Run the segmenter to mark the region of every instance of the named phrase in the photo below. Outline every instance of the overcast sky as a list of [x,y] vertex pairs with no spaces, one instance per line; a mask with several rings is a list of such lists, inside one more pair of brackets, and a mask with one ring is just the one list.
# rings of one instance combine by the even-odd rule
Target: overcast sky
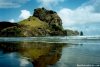
[[0,21],[6,21],[17,22],[21,20],[25,19],[32,15],[35,8],[42,7],[44,7],[48,9],[52,9],[52,10],[56,11],[61,18],[62,19],[63,27],[66,29],[72,29],[80,31],[83,31],[85,35],[100,35],[100,0],[0,0]]

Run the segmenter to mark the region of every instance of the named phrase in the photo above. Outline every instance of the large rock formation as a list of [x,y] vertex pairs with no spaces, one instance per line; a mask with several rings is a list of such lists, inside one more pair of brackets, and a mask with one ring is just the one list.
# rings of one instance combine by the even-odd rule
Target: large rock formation
[[[37,18],[39,18],[41,21],[44,21],[44,22],[48,23],[49,26],[52,27],[53,29],[58,30],[60,29],[61,30],[62,29],[62,21],[61,19],[55,11],[52,11],[52,10],[46,10],[45,8],[39,8],[34,10],[34,13],[33,16],[37,17]],[[54,27],[57,27],[57,29],[55,29]],[[60,28],[58,29],[58,28]]]
[[50,35],[55,35],[53,36],[60,35],[65,35],[63,33],[62,20],[61,19],[56,12],[51,10],[47,10],[44,8],[38,8],[34,10],[34,12],[33,16],[34,16],[38,18],[42,21],[46,22],[49,26],[51,29]]
[[[6,24],[8,25],[5,25],[5,23],[1,24],[0,25],[1,29],[0,27],[1,32],[0,30],[0,36],[7,37],[11,36],[9,37],[14,37],[19,36],[17,37],[21,36],[24,37],[28,36],[26,37],[39,36],[64,36],[72,34],[70,35],[75,35],[73,34],[77,35],[79,33],[77,32],[64,30],[62,26],[62,21],[61,19],[56,12],[51,10],[47,10],[44,8],[38,8],[34,10],[34,12],[33,16],[31,16],[27,19],[21,21],[17,24],[18,23],[13,24],[15,23],[11,23],[7,22]],[[67,33],[71,33],[69,34]]]

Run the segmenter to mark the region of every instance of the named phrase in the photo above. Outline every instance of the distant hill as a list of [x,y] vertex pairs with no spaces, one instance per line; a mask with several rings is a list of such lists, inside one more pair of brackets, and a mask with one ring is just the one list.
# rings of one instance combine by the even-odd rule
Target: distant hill
[[60,36],[75,35],[79,35],[79,32],[70,30],[64,30],[62,26],[62,21],[61,19],[56,12],[51,10],[47,10],[44,8],[36,8],[38,9],[34,9],[34,11],[33,16],[31,16],[27,19],[21,21],[17,23],[4,22],[0,22],[0,36],[5,37],[25,37],[40,36]]
[[13,26],[17,26],[17,23],[11,23],[6,21],[2,21],[1,23],[0,21],[0,30],[4,29],[5,28]]

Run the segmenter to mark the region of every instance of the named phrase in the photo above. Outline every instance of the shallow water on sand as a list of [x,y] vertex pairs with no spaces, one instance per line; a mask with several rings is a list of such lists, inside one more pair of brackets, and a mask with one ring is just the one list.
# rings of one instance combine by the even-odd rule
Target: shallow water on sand
[[13,38],[15,37],[9,38],[5,38],[7,37],[0,38],[0,67],[46,67],[44,66],[51,67],[100,67],[100,37],[98,36],[90,37],[92,36],[72,36],[66,37],[66,36],[64,37],[21,37]]

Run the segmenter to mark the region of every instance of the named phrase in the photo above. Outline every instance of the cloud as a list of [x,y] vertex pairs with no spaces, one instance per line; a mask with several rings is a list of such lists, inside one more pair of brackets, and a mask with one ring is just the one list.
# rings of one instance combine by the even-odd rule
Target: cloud
[[87,2],[82,4],[82,5],[75,9],[65,8],[60,9],[58,12],[58,14],[61,18],[63,23],[63,27],[66,29],[71,29],[81,31],[82,30],[83,31],[85,35],[100,35],[100,30],[99,32],[100,28],[100,7],[99,9],[100,5],[100,0],[90,0]]
[[0,8],[15,8],[19,7],[23,4],[29,1],[30,0],[0,0]]
[[88,2],[83,4],[82,6],[88,6],[86,5],[90,6],[89,5],[93,7],[95,10],[95,12],[100,12],[100,7],[99,9],[100,5],[100,0],[89,0]]
[[31,17],[31,15],[30,11],[26,10],[21,10],[21,14],[20,14],[19,18],[23,20],[23,19],[27,19],[30,15]]
[[40,6],[47,8],[52,8],[52,7],[57,5],[62,2],[64,2],[64,0],[38,0],[36,1],[40,3]]
[[15,20],[14,19],[10,19],[9,22],[15,22]]
[[29,63],[26,59],[19,59],[20,62],[20,66],[22,67],[26,67]]
[[[96,12],[95,13],[96,8],[95,5],[99,4],[94,2],[96,4],[91,5],[93,4],[90,4],[86,5],[86,3],[83,7],[83,5],[73,10],[68,8],[63,8],[59,11],[58,12],[58,13],[62,20],[64,28],[65,28],[69,27],[73,25],[75,25],[79,24],[77,25],[82,24],[80,25],[90,23],[100,22],[100,13]],[[89,3],[89,2],[88,1],[88,3]]]

